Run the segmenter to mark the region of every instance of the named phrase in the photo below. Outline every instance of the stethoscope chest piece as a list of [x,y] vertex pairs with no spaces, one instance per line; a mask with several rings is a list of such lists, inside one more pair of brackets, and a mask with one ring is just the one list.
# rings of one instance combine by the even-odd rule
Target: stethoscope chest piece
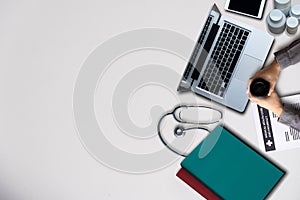
[[175,126],[174,133],[175,137],[184,137],[185,135],[185,131],[183,127],[179,126],[177,126],[176,128]]
[[[181,156],[187,156],[190,152],[193,146],[194,146],[203,140],[210,132],[208,128],[210,124],[211,125],[221,121],[222,117],[222,112],[214,108],[199,105],[195,106],[180,105],[176,107],[172,111],[165,114],[161,117],[158,123],[157,129],[158,135],[163,144],[170,150],[175,153]],[[193,113],[196,110],[201,114],[205,113],[206,116],[199,118],[186,118],[186,113],[189,112],[189,108]],[[208,110],[212,113],[211,115],[207,115]]]

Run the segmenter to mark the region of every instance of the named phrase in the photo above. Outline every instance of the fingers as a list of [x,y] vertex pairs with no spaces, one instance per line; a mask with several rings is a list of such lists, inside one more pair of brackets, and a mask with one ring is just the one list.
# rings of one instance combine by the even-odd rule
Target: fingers
[[268,95],[268,96],[272,96],[270,95],[274,92],[274,88],[270,88]]
[[268,95],[269,96],[273,93],[275,92],[275,85],[276,83],[271,82],[270,85],[270,89]]
[[255,103],[259,100],[258,99],[252,96],[251,92],[246,93],[248,94],[248,96],[249,100]]
[[248,82],[247,88],[246,89],[246,93],[249,94],[250,92],[250,86],[253,80],[253,77],[251,77]]

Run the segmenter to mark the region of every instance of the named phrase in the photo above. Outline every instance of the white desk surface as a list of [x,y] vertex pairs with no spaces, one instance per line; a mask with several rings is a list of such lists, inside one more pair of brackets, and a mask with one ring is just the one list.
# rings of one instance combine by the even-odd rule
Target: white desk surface
[[[171,199],[175,200],[186,199],[203,199],[198,194],[175,177],[181,158],[160,170],[149,173],[136,174],[120,172],[102,164],[92,157],[83,146],[79,137],[73,113],[73,93],[77,77],[84,62],[99,45],[115,36],[128,31],[149,28],[157,28],[174,32],[182,35],[191,40],[196,40],[212,3],[208,1],[194,0],[189,1],[173,0],[161,1],[157,0],[99,1],[75,1],[65,0],[44,1],[31,0],[27,1],[1,1],[0,23],[1,27],[0,36],[0,96],[0,199],[9,200],[47,200],[58,199],[87,200],[109,199],[113,200],[124,199]],[[271,194],[268,199],[280,200],[284,199],[295,200],[300,199],[299,185],[300,181],[300,148],[266,155],[288,172],[285,178]],[[160,104],[161,98],[154,97],[156,91],[160,91],[162,96],[173,100],[161,102],[165,110],[173,107],[176,103],[176,91],[172,94],[164,93],[160,84],[153,85],[138,91],[128,103],[129,116],[139,127],[145,127],[152,121],[148,117],[152,106]],[[142,140],[131,137],[122,133],[115,123],[104,133],[111,143],[119,148],[134,154],[148,154],[157,151],[156,147],[163,148],[153,130],[154,137]],[[176,56],[168,55],[160,51],[143,50],[129,55],[118,63],[114,63],[115,67],[125,68],[135,65],[140,66],[153,63],[162,64],[172,69],[171,62],[175,65],[175,70],[181,75],[186,64]],[[225,125],[254,146],[258,145],[251,110],[249,106],[243,115],[223,107]],[[277,88],[281,96],[300,93],[299,64],[281,72]],[[230,13],[224,11],[225,0],[216,1],[222,13],[266,31],[265,18],[273,6],[273,0],[267,2],[263,19],[258,20]],[[286,32],[275,37],[275,41],[267,62],[271,62],[273,52],[287,45],[300,35],[299,29],[297,35],[289,36]],[[112,119],[111,113],[96,111],[100,120],[103,118]],[[110,75],[110,81],[116,84],[122,74],[115,73],[120,77]],[[111,108],[111,104],[107,100],[105,105],[95,105],[95,109],[104,107]],[[138,56],[145,58],[144,62],[134,63]],[[95,95],[95,99],[108,98],[103,95]],[[98,89],[104,86],[108,92],[113,89],[99,84]],[[178,82],[170,82],[176,90]],[[106,71],[108,78],[111,71]],[[294,4],[300,0],[293,0]],[[130,162],[124,158],[124,162]]]

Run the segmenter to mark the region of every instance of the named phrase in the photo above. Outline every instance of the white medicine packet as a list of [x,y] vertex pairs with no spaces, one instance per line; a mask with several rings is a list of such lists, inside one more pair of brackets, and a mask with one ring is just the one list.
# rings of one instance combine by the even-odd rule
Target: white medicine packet
[[[261,107],[254,103],[251,103],[256,128],[257,136],[259,144],[259,148],[266,152],[273,152],[291,149],[300,148],[300,131],[292,128],[279,122],[278,123],[278,118],[276,114],[266,109]],[[286,106],[291,106],[295,109],[300,111],[300,94],[288,96],[281,98],[282,103]]]

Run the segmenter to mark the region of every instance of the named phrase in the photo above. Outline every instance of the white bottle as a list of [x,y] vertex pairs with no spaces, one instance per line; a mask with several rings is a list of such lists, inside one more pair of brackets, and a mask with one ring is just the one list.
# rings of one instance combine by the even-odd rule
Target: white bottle
[[275,9],[278,9],[282,11],[285,15],[286,16],[290,15],[289,14],[289,12],[291,8],[291,0],[274,0],[274,5]]
[[282,33],[285,29],[286,25],[286,16],[278,9],[273,9],[269,14],[267,17],[267,22],[269,30],[273,33],[276,34]]
[[291,16],[296,17],[299,21],[300,19],[300,4],[296,4],[292,5],[292,6],[289,13],[290,15]]
[[287,32],[291,34],[295,34],[297,32],[299,23],[298,19],[294,17],[289,17],[286,22],[287,30]]

